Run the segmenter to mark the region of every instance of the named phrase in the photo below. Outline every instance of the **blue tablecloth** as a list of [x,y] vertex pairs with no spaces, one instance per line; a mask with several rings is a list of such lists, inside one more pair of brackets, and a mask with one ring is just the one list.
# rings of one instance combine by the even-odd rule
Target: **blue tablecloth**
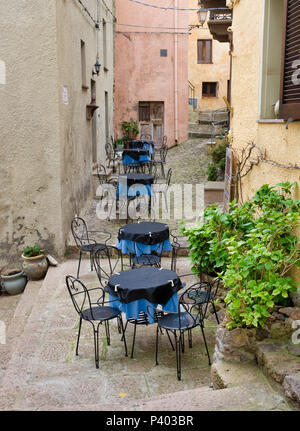
[[130,145],[130,148],[134,148],[133,149],[137,148],[141,148],[150,152],[148,153],[151,155],[155,154],[154,153],[153,143],[143,143],[143,146],[139,145],[139,141],[132,141]]
[[[158,304],[153,304],[149,302],[149,301],[145,299],[141,299],[131,302],[127,304],[123,303],[115,297],[109,294],[109,301],[112,301],[110,306],[117,308],[126,314],[126,319],[132,318],[137,320],[141,311],[146,313],[149,321],[149,323],[154,323],[154,309],[157,308]],[[176,292],[169,300],[166,305],[162,306],[162,310],[168,312],[178,312],[178,306],[179,298]]]
[[119,181],[116,193],[118,199],[121,195],[121,198],[129,197],[133,197],[137,195],[148,194],[148,196],[151,196],[151,185],[142,185],[144,184],[137,185],[127,186],[127,194],[126,191],[126,186],[124,183],[120,182]]
[[150,156],[148,155],[140,155],[138,161],[129,156],[130,155],[125,154],[123,158],[123,165],[131,164],[135,164],[138,165],[143,162],[149,162],[150,160]]
[[[122,254],[137,254],[135,255],[140,256],[143,254],[151,254],[151,252],[157,250],[157,249],[161,250],[160,246],[158,245],[162,243],[159,243],[151,245],[147,245],[140,243],[138,243],[138,247],[139,248],[135,247],[135,243],[134,241],[124,240],[120,240],[122,241],[118,241],[116,247],[121,250]],[[172,247],[171,243],[169,239],[168,239],[163,242],[162,251],[172,251]]]

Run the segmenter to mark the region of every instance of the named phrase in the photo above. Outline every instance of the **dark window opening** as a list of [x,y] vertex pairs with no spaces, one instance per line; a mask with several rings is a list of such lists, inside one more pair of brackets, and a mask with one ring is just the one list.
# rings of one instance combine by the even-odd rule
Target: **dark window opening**
[[160,56],[163,57],[167,57],[167,49],[161,49],[160,52]]
[[202,97],[217,97],[217,82],[203,82],[202,85]]
[[201,64],[202,63],[212,63],[212,40],[197,40],[197,62]]

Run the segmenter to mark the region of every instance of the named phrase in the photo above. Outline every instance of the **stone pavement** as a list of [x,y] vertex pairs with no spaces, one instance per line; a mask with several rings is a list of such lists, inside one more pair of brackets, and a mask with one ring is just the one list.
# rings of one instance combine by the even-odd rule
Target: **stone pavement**
[[[8,321],[6,346],[0,345],[1,370],[0,381],[0,410],[102,410],[106,411],[131,410],[170,410],[174,411],[197,410],[293,410],[281,395],[272,388],[257,366],[246,366],[232,377],[226,370],[217,369],[218,375],[227,383],[217,390],[211,388],[212,377],[200,331],[194,330],[192,350],[187,347],[182,359],[182,381],[177,381],[175,355],[170,346],[166,335],[160,335],[159,344],[159,366],[155,366],[155,325],[138,327],[135,348],[135,354],[133,359],[124,356],[124,347],[117,330],[116,324],[111,324],[111,345],[107,346],[103,330],[100,336],[100,368],[96,370],[94,362],[93,337],[90,325],[84,321],[79,348],[79,356],[75,356],[75,349],[78,326],[78,319],[65,285],[65,276],[76,272],[78,260],[69,260],[56,267],[50,267],[44,282],[29,282],[24,292],[18,300],[14,315]],[[216,323],[212,315],[205,323],[205,331],[211,356],[214,352]],[[82,263],[81,277],[89,287],[98,285],[96,274],[89,269],[89,262],[86,258]],[[187,258],[179,258],[177,273],[181,274],[190,272]],[[133,331],[133,326],[129,324],[127,332],[127,342],[130,350]],[[170,268],[170,259],[164,258],[163,267]],[[192,275],[187,281],[188,286],[194,280]]]

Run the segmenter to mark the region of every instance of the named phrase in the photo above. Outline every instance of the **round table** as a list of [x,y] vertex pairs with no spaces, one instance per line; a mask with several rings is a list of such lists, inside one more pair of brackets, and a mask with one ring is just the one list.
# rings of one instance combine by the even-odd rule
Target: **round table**
[[142,244],[148,245],[152,245],[163,242],[169,239],[169,226],[163,223],[155,222],[140,222],[128,224],[119,229],[118,238],[119,241],[124,240],[138,242]]
[[127,186],[129,187],[134,184],[152,185],[154,181],[154,177],[152,175],[139,173],[131,173],[127,174],[123,174],[119,176],[119,183],[123,182],[127,182]]
[[142,162],[146,162],[150,161],[149,150],[140,149],[136,148],[138,149],[124,149],[122,154],[123,164],[124,165],[132,163],[137,164],[141,163]]
[[160,304],[164,311],[173,312],[178,312],[178,297],[177,293],[183,286],[179,277],[175,272],[165,269],[151,268],[142,268],[123,271],[110,277],[106,288],[113,306],[126,313],[127,319],[131,318],[138,319],[141,311],[147,314],[150,323],[154,323],[154,309]]

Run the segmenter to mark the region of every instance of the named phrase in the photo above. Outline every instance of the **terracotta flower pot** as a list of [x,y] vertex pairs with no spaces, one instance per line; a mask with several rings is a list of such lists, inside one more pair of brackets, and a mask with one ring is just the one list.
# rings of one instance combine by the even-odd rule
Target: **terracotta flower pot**
[[22,254],[23,262],[23,270],[30,280],[38,280],[44,278],[47,272],[48,267],[48,263],[46,257],[42,254],[38,256],[31,257],[27,257]]
[[23,292],[27,283],[27,277],[24,272],[25,271],[16,270],[12,270],[5,273],[4,272],[1,276],[5,291],[10,295],[15,295],[19,294]]

